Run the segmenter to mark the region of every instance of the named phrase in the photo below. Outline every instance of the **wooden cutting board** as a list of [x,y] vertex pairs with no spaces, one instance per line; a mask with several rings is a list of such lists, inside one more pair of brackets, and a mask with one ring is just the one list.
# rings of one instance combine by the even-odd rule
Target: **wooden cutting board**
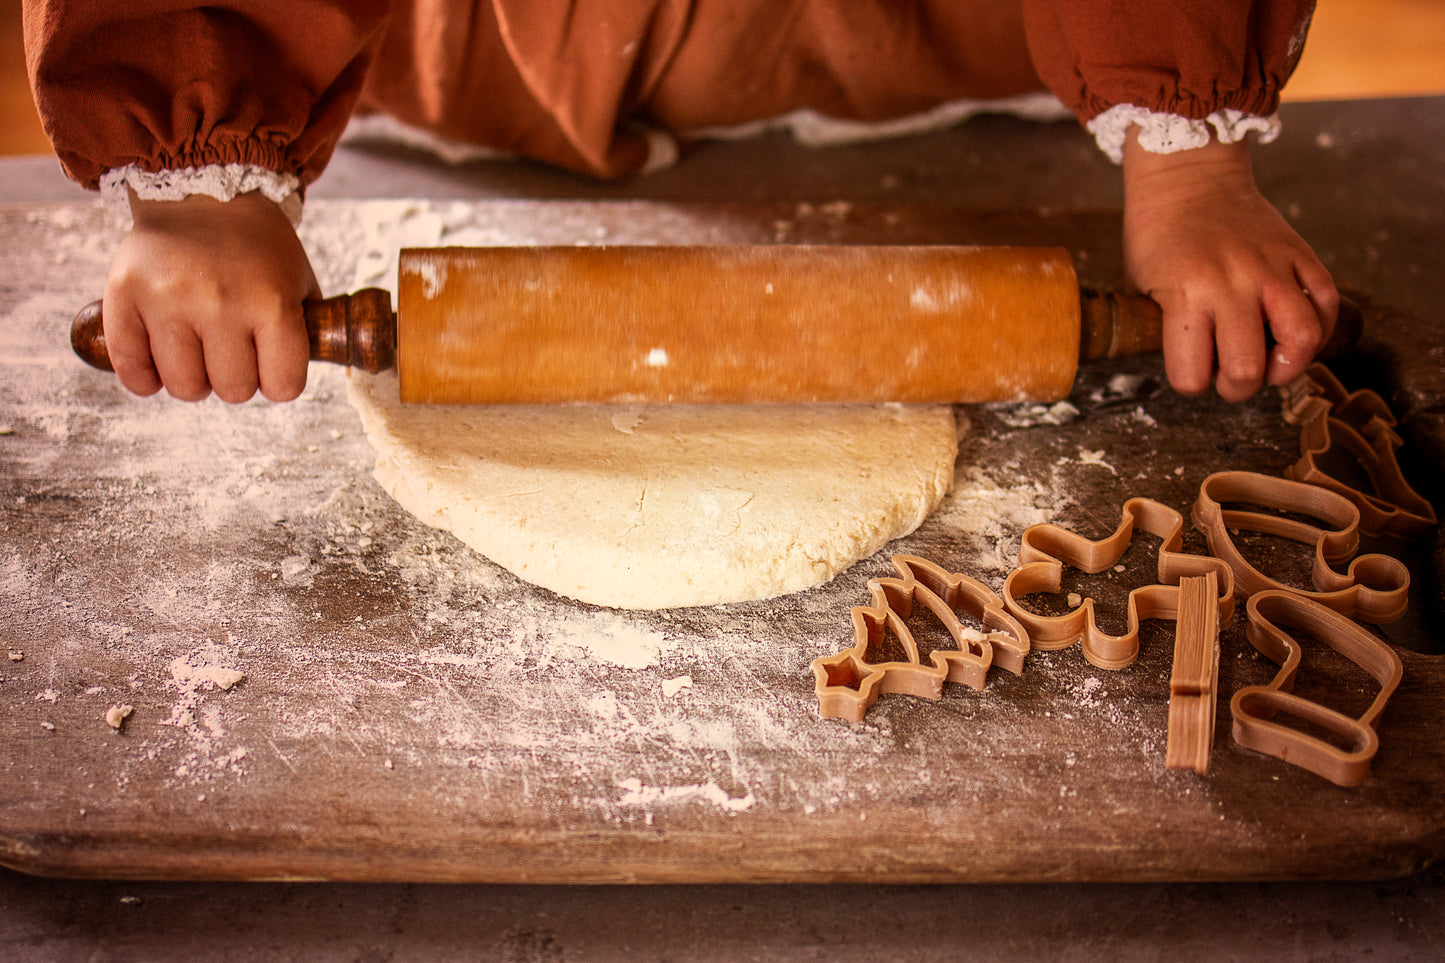
[[[1227,695],[1272,675],[1233,620],[1224,632],[1219,722],[1208,776],[1163,768],[1172,639],[1167,624],[1149,623],[1138,663],[1117,673],[1093,668],[1075,649],[1031,655],[1021,678],[995,671],[983,692],[950,685],[939,702],[885,695],[859,725],[818,718],[809,661],[850,645],[849,606],[867,603],[866,579],[891,572],[884,552],[816,590],[773,601],[661,613],[622,613],[574,603],[533,588],[401,512],[370,478],[371,456],[337,370],[314,367],[306,396],[288,406],[138,400],[67,355],[68,315],[98,291],[120,228],[92,207],[20,205],[0,209],[0,426],[0,592],[0,864],[42,874],[115,877],[579,882],[1157,880],[1391,876],[1410,872],[1441,855],[1445,638],[1422,602],[1387,633],[1405,661],[1405,681],[1385,712],[1373,777],[1349,790],[1231,743]],[[894,546],[1001,587],[1027,524],[1054,520],[1097,538],[1114,529],[1124,499],[1145,494],[1186,511],[1204,475],[1227,467],[1279,473],[1297,457],[1297,438],[1267,394],[1244,406],[1182,400],[1163,389],[1156,358],[1085,370],[1067,408],[965,408],[956,492],[922,529]],[[993,215],[919,208],[535,203],[373,205],[314,202],[304,233],[328,293],[357,287],[398,243],[700,243],[757,241],[1051,243],[1072,247],[1090,284],[1108,283],[1117,270],[1113,216]],[[1368,678],[1347,664],[1316,660],[1315,691],[1361,709],[1374,695]],[[1145,539],[1124,568],[1084,586],[1114,608],[1151,561]],[[1439,328],[1395,318],[1392,337],[1402,344],[1439,343]],[[1438,595],[1437,579],[1415,558],[1419,601]],[[134,707],[119,732],[103,718],[117,704]]]

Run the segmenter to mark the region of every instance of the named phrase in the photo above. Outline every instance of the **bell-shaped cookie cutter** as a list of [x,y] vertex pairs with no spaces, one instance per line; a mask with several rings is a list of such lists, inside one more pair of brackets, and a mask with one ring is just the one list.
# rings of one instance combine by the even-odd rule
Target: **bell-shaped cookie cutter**
[[[1193,524],[1205,535],[1211,554],[1225,562],[1234,574],[1234,583],[1243,598],[1271,589],[1290,591],[1326,605],[1345,616],[1379,624],[1397,620],[1406,610],[1410,578],[1407,566],[1393,557],[1375,554],[1354,557],[1359,544],[1359,511],[1349,499],[1335,492],[1306,483],[1245,471],[1222,471],[1209,476],[1203,482],[1192,512]],[[1292,587],[1267,576],[1246,560],[1232,539],[1231,531],[1254,531],[1315,546],[1311,575],[1314,591]],[[1309,516],[1332,526],[1324,529],[1284,515],[1223,508],[1225,503],[1245,504]],[[1346,574],[1339,573],[1332,565],[1348,562]]]
[[[996,664],[1019,675],[1030,646],[1026,631],[1006,611],[1000,598],[981,582],[961,573],[950,573],[934,563],[916,556],[896,555],[891,560],[900,577],[869,579],[870,605],[851,608],[855,642],[852,647],[834,655],[812,660],[820,716],[859,721],[881,694],[899,692],[935,700],[941,697],[944,681],[958,682],[977,689],[983,688],[989,666]],[[928,665],[923,664],[916,639],[907,624],[915,605],[920,602],[938,619],[958,649],[933,649]],[[900,642],[908,661],[869,662],[869,650],[880,645],[889,631]],[[961,610],[976,618],[987,635],[971,630],[957,618]]]
[[[1404,674],[1401,660],[1390,646],[1363,627],[1333,609],[1292,592],[1267,589],[1252,596],[1247,603],[1248,623],[1247,636],[1253,647],[1281,667],[1270,685],[1243,687],[1232,696],[1231,707],[1233,739],[1242,746],[1272,756],[1315,773],[1341,786],[1356,786],[1366,778],[1379,745],[1376,723]],[[1321,704],[1295,695],[1292,690],[1302,659],[1302,648],[1293,635],[1296,630],[1328,645],[1369,673],[1381,684],[1379,692],[1364,714],[1355,719]],[[1349,745],[1348,749],[1279,722],[1278,716],[1291,716],[1339,737]]]
[[[1086,660],[1102,669],[1121,669],[1138,657],[1140,623],[1149,619],[1174,619],[1177,609],[1180,578],[1215,573],[1219,590],[1216,603],[1221,622],[1232,616],[1234,603],[1233,576],[1229,568],[1217,559],[1182,553],[1183,516],[1172,508],[1152,499],[1137,497],[1125,502],[1116,532],[1096,542],[1050,523],[1031,526],[1022,534],[1018,567],[1007,577],[1003,591],[1004,605],[1027,630],[1033,647],[1043,650],[1062,649],[1079,642]],[[1024,607],[1018,599],[1033,593],[1060,593],[1065,564],[1093,575],[1115,565],[1127,549],[1136,528],[1162,538],[1157,567],[1158,583],[1137,588],[1129,593],[1127,631],[1118,637],[1107,634],[1096,625],[1094,599],[1083,598],[1080,605],[1060,616],[1042,616]]]
[[[1360,512],[1360,529],[1369,535],[1388,535],[1408,540],[1421,537],[1437,525],[1437,516],[1432,504],[1412,488],[1403,473],[1396,454],[1404,442],[1394,430],[1397,422],[1385,401],[1378,393],[1366,390],[1349,393],[1329,369],[1318,362],[1283,390],[1284,420],[1300,427],[1301,458],[1285,472],[1287,478],[1329,489],[1349,499]],[[1369,493],[1339,480],[1324,467],[1330,451],[1343,448],[1364,470],[1374,491]]]

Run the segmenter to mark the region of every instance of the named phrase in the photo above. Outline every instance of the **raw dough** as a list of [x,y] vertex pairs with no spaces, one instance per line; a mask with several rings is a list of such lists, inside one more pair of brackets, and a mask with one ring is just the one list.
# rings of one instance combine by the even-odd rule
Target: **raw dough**
[[374,476],[401,505],[426,523],[452,532],[466,544],[528,581],[570,598],[610,607],[642,609],[694,606],[773,597],[817,585],[921,524],[951,486],[958,438],[949,406],[431,406],[399,404],[395,376],[351,373],[349,394],[378,457]]

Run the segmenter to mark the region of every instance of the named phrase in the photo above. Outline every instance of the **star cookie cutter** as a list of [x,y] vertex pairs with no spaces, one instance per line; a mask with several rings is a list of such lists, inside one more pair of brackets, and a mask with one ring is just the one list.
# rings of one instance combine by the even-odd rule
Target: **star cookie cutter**
[[[1042,650],[1063,649],[1079,642],[1086,660],[1102,669],[1121,669],[1138,658],[1140,622],[1151,619],[1173,619],[1177,612],[1180,579],[1214,573],[1218,590],[1216,605],[1219,621],[1230,619],[1234,610],[1233,573],[1218,559],[1182,553],[1183,517],[1178,511],[1152,499],[1136,497],[1124,503],[1119,527],[1107,538],[1095,542],[1052,524],[1031,525],[1021,536],[1018,567],[1007,577],[1003,591],[1004,606],[1028,631],[1032,646]],[[1094,575],[1115,565],[1127,549],[1137,528],[1161,538],[1157,567],[1158,583],[1139,587],[1129,592],[1127,632],[1113,637],[1097,627],[1094,600],[1086,597],[1065,615],[1049,616],[1034,613],[1018,602],[1023,596],[1038,593],[1059,594],[1065,564]]]
[[[1288,591],[1268,590],[1252,595],[1247,604],[1249,641],[1260,652],[1281,667],[1270,685],[1241,688],[1231,699],[1232,735],[1238,744],[1315,773],[1340,786],[1357,786],[1366,778],[1380,743],[1374,726],[1403,676],[1401,658],[1383,641],[1352,620],[1325,605]],[[1321,704],[1295,695],[1292,690],[1302,659],[1302,648],[1292,632],[1301,632],[1327,645],[1377,679],[1381,688],[1368,709],[1356,719]],[[1276,721],[1281,716],[1290,716],[1339,737],[1349,749]]]
[[[1283,390],[1284,420],[1300,427],[1301,459],[1285,471],[1286,477],[1329,489],[1348,498],[1360,512],[1360,529],[1369,536],[1387,535],[1406,540],[1418,539],[1437,526],[1437,516],[1432,504],[1412,488],[1402,472],[1396,453],[1405,443],[1395,431],[1397,421],[1381,395],[1367,390],[1349,393],[1325,365],[1317,363]],[[1373,493],[1359,489],[1332,475],[1326,467],[1329,454],[1338,448],[1354,459],[1368,478]]]
[[[1245,471],[1222,471],[1205,478],[1192,511],[1193,524],[1205,535],[1211,554],[1224,561],[1233,572],[1235,585],[1243,598],[1268,590],[1290,591],[1325,605],[1347,617],[1379,624],[1393,621],[1405,613],[1410,576],[1407,566],[1393,557],[1376,554],[1354,556],[1359,544],[1359,511],[1349,499],[1337,492],[1302,482]],[[1244,558],[1234,541],[1230,531],[1253,531],[1315,546],[1311,575],[1314,591],[1292,587],[1265,575]],[[1223,508],[1225,503],[1241,503],[1310,516],[1332,526],[1326,529],[1283,515]],[[1335,570],[1333,564],[1349,562],[1345,575]]]
[[[941,698],[944,681],[959,682],[979,690],[984,686],[988,669],[995,664],[1017,675],[1022,673],[1024,659],[1031,646],[1023,627],[1007,613],[999,597],[979,581],[960,573],[950,573],[936,564],[916,556],[896,555],[890,559],[901,577],[869,579],[870,605],[851,608],[855,644],[841,653],[812,660],[820,716],[858,722],[881,694],[900,692],[935,700]],[[956,650],[933,649],[928,666],[922,663],[917,641],[907,622],[919,602],[937,618],[956,646]],[[890,631],[901,645],[908,661],[868,662],[869,649],[880,646]],[[987,634],[967,627],[957,617],[962,610],[977,619]]]

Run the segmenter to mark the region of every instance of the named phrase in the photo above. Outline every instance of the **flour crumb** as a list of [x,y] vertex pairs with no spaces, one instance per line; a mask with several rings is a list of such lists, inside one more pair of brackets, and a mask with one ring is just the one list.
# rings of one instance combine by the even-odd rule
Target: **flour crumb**
[[15,429],[10,424],[0,424],[0,436],[7,436],[15,434]]
[[120,704],[109,707],[104,714],[104,721],[113,729],[120,730],[128,717],[132,715],[134,709],[132,705],[126,704]]
[[1060,426],[1070,424],[1081,416],[1079,409],[1068,400],[1061,400],[1051,405],[1035,404],[1019,405],[1001,412],[1000,417],[1009,427],[1031,427],[1039,425]]
[[36,701],[43,701],[52,703],[56,702],[60,694],[56,689],[46,689],[37,694]]
[[1113,474],[1118,475],[1117,470],[1104,459],[1105,451],[1103,450],[1091,451],[1080,447],[1078,455],[1078,459],[1081,464],[1088,465],[1096,465],[1100,467],[1108,469]]
[[57,729],[53,723],[46,721],[42,721],[39,726],[49,732],[53,732]]
[[692,679],[690,675],[684,675],[673,679],[665,680],[661,683],[662,692],[665,698],[671,698],[675,696],[684,688],[691,688],[693,683]]
[[22,662],[24,659],[24,655],[23,651],[15,650],[10,650],[8,653],[9,660],[13,662]]
[[1107,697],[1108,693],[1103,687],[1103,682],[1099,678],[1091,676],[1084,680],[1075,692],[1079,704],[1086,706],[1095,706],[1099,704],[1101,699]]
[[173,660],[170,667],[172,678],[183,691],[212,686],[224,690],[228,690],[245,679],[245,674],[235,669],[221,664],[214,659],[215,653],[202,650]]
[[1067,596],[1067,604],[1072,609],[1078,608],[1082,603],[1082,597],[1077,593],[1069,593]]

